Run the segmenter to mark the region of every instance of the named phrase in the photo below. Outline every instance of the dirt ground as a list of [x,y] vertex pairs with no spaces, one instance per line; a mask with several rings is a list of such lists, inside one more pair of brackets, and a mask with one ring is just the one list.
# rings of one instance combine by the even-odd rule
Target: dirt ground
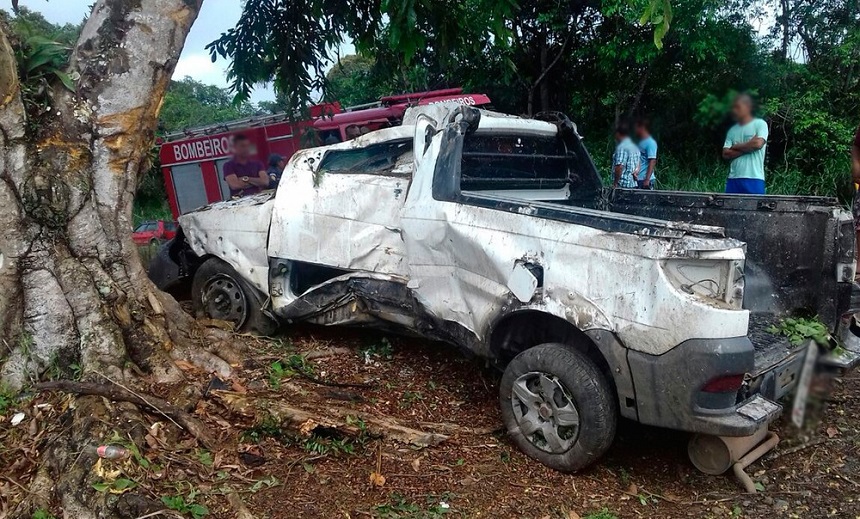
[[[93,473],[93,486],[114,500],[131,491],[163,504],[164,517],[219,518],[288,518],[421,518],[456,517],[595,519],[654,517],[860,517],[860,373],[830,381],[833,391],[810,406],[810,426],[802,432],[782,421],[773,428],[784,440],[773,453],[747,469],[763,492],[748,496],[731,476],[706,476],[696,471],[686,457],[687,435],[622,421],[614,445],[603,459],[584,472],[569,476],[547,469],[521,454],[501,431],[497,399],[498,375],[446,345],[366,331],[304,327],[290,329],[278,340],[264,341],[242,336],[252,350],[237,380],[226,383],[230,389],[269,399],[293,398],[297,391],[363,412],[394,417],[421,430],[447,423],[460,426],[443,444],[421,449],[366,435],[314,434],[308,436],[286,431],[274,423],[232,415],[213,398],[203,399],[195,412],[219,437],[219,446],[206,451],[160,416],[148,414],[150,433],[138,456],[126,461],[102,461]],[[0,431],[0,518],[27,495],[23,489],[33,476],[36,456],[57,428],[58,417],[72,400],[67,396],[37,395],[7,404]],[[208,375],[188,371],[202,389],[213,382]],[[9,420],[18,411],[26,413],[23,421],[12,427]],[[123,442],[122,438],[102,438],[93,443]],[[56,507],[39,519],[62,515]]]

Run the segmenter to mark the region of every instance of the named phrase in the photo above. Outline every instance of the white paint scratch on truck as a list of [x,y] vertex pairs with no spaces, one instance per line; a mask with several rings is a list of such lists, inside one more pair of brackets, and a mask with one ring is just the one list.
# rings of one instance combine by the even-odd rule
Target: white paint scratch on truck
[[276,198],[269,245],[270,256],[350,270],[388,274],[404,277],[408,275],[405,250],[399,224],[399,212],[406,198],[411,176],[412,153],[408,153],[403,164],[397,164],[389,175],[341,173],[328,173],[319,169],[327,153],[360,148],[377,143],[412,139],[412,132],[399,127],[372,133],[342,144],[298,153],[294,156],[288,177],[283,179]]

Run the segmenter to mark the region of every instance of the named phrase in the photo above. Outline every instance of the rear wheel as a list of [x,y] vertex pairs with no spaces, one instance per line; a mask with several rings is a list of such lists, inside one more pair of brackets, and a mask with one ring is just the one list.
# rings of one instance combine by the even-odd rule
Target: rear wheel
[[500,387],[500,402],[503,420],[510,435],[519,448],[529,456],[554,469],[570,473],[579,470],[600,458],[610,446],[615,436],[618,411],[613,388],[598,366],[584,353],[568,345],[551,343],[537,346],[521,353],[507,366]]
[[195,312],[200,316],[232,323],[236,330],[261,335],[272,335],[277,329],[277,322],[263,312],[264,300],[262,294],[243,279],[239,275],[228,263],[216,258],[211,258],[200,266],[195,274],[192,286],[192,296]]

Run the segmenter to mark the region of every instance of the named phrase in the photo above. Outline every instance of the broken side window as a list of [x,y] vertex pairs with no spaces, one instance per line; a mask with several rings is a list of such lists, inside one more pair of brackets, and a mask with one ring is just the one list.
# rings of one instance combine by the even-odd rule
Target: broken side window
[[319,167],[319,173],[350,174],[368,174],[398,176],[407,176],[411,175],[413,158],[412,151],[412,140],[402,140],[371,145],[363,148],[340,150],[334,150],[327,152]]

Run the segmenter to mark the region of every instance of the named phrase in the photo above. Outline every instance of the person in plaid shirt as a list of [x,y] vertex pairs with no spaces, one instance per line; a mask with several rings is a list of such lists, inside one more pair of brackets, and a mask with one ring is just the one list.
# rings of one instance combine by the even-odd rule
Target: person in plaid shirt
[[630,137],[630,131],[629,127],[626,123],[622,123],[617,126],[615,135],[617,146],[613,155],[613,188],[623,188],[632,189],[638,187],[638,181],[640,165],[640,153],[639,149],[633,142]]

